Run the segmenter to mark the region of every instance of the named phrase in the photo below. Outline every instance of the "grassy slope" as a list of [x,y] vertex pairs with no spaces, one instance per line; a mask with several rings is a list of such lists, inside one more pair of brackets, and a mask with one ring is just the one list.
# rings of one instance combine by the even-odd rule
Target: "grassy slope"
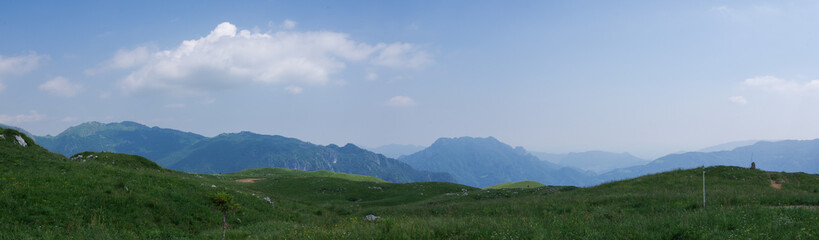
[[[217,191],[229,192],[243,208],[229,217],[228,239],[280,239],[355,239],[366,238],[411,239],[447,238],[462,239],[579,239],[639,238],[644,239],[725,239],[736,238],[807,239],[819,237],[819,212],[819,176],[800,173],[772,173],[735,167],[712,167],[707,169],[707,208],[702,207],[701,169],[680,170],[609,183],[590,188],[558,187],[548,186],[521,190],[517,189],[482,190],[450,183],[423,183],[401,184],[352,181],[335,178],[293,175],[270,176],[270,172],[221,175],[198,175],[124,163],[140,158],[112,154],[110,161],[71,161],[36,146],[21,147],[7,138],[0,142],[0,239],[111,239],[162,239],[175,238],[214,239],[220,235],[219,213],[211,211],[208,195]],[[254,183],[236,183],[236,177],[259,177],[267,179]],[[366,222],[363,217],[368,214],[382,216],[380,221]],[[771,188],[770,179],[783,184],[781,189]],[[274,206],[262,201],[263,196],[273,198]],[[11,130],[3,130],[3,135],[14,134]]]
[[233,173],[222,175],[224,176],[235,177],[236,179],[249,178],[257,178],[280,177],[286,176],[289,177],[321,177],[342,179],[351,181],[370,182],[388,183],[387,181],[371,176],[340,173],[323,170],[313,171],[303,171],[294,169],[272,168],[261,168],[259,169],[248,169]]
[[503,183],[491,186],[482,189],[494,189],[515,188],[534,188],[546,186],[547,185],[534,181],[521,181],[517,182],[511,182]]
[[[236,183],[233,176],[191,174],[159,168],[141,157],[122,154],[83,152],[69,159],[41,148],[26,137],[27,147],[19,146],[13,138],[18,132],[11,130],[2,130],[3,136],[12,136],[0,140],[0,201],[0,239],[107,239],[114,238],[135,239],[212,238],[219,235],[220,214],[211,210],[208,195],[218,191],[231,193],[242,206],[242,210],[233,214],[229,221],[236,229],[248,224],[270,221],[282,224],[301,224],[320,217],[315,213],[328,212],[325,205],[320,206],[309,198],[320,194],[325,200],[336,199],[335,208],[377,201],[381,205],[396,204],[422,200],[423,198],[403,198],[396,194],[384,194],[355,202],[348,201],[348,191],[363,196],[369,191],[383,191],[367,188],[379,182],[363,182],[344,180],[342,175],[321,173],[333,177],[315,177],[310,174],[284,174],[270,178],[272,182],[287,182],[287,185]],[[458,191],[465,186],[448,183],[430,183],[438,187],[432,192]],[[337,188],[342,185],[346,191],[327,193],[320,188]],[[264,196],[273,198],[275,207],[263,201]],[[356,176],[348,176],[349,179],[378,181]],[[264,192],[266,188],[273,189],[284,188],[281,192]],[[254,175],[250,177],[272,177],[268,171],[262,176]]]
[[[465,196],[440,196],[424,201],[398,206],[365,208],[352,216],[370,213],[384,217],[383,221],[368,223],[356,218],[326,220],[284,231],[290,237],[355,238],[373,236],[395,239],[418,239],[441,238],[470,239],[492,238],[509,239],[620,239],[624,238],[653,239],[810,239],[819,237],[819,228],[814,224],[819,218],[816,208],[819,204],[819,176],[799,173],[770,173],[771,179],[782,182],[782,189],[771,188],[767,172],[734,167],[714,167],[707,170],[707,208],[702,207],[701,169],[673,171],[589,188],[577,189],[566,187],[545,187],[522,190],[472,190]],[[249,233],[268,236],[276,233],[264,229],[282,229],[275,222],[267,222],[244,229]]]

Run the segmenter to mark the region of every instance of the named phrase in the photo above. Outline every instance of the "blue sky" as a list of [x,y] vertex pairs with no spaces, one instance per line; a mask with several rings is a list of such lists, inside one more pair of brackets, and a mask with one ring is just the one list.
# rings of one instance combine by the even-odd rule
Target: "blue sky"
[[53,134],[83,122],[135,121],[151,126],[180,129],[210,136],[225,132],[249,131],[293,137],[319,144],[344,143],[373,146],[395,143],[429,145],[438,137],[494,136],[502,141],[534,151],[561,152],[593,150],[628,152],[648,158],[683,150],[693,150],[730,141],[754,139],[813,139],[819,137],[819,52],[818,3],[807,1],[463,1],[363,1],[289,2],[267,1],[220,2],[186,1],[125,2],[109,1],[2,1],[0,11],[0,123],[18,126],[40,135]]

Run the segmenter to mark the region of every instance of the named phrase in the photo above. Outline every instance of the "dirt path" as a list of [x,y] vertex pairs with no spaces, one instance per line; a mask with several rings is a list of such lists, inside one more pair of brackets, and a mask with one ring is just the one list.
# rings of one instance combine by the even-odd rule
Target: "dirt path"
[[770,186],[776,189],[781,189],[782,185],[783,184],[778,183],[777,182],[771,179],[771,174],[772,173],[768,172],[766,173],[768,177],[770,182]]
[[770,180],[770,183],[771,187],[778,189],[782,189],[781,188],[782,185],[778,183],[777,184],[774,180]]
[[261,178],[247,178],[245,179],[238,179],[234,181],[237,182],[248,183],[252,183],[263,180],[265,179]]

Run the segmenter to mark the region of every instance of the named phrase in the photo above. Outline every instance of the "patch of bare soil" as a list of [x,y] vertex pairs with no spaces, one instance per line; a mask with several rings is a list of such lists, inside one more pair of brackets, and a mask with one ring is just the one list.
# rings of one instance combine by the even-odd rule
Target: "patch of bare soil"
[[774,180],[770,180],[770,183],[771,187],[778,189],[781,189],[782,185],[783,184],[776,183]]
[[252,183],[263,180],[265,179],[261,178],[247,178],[245,179],[238,179],[234,181],[237,182],[248,183]]
[[[768,177],[770,182],[770,186],[776,189],[781,189],[782,185],[781,183],[778,183],[771,178],[771,172],[768,172],[766,173]],[[786,181],[787,183],[787,180]]]

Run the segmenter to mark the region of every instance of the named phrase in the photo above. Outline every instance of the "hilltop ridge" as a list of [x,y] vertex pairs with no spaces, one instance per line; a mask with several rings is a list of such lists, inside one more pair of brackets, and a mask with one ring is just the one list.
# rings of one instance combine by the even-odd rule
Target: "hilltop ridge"
[[125,121],[118,123],[108,123],[90,122],[71,127],[56,136],[36,137],[37,142],[48,149],[70,156],[85,151],[99,152],[104,151],[131,154],[143,156],[166,168],[197,173],[226,173],[255,168],[280,167],[310,171],[315,170],[327,170],[346,173],[369,175],[393,182],[434,181],[455,181],[446,173],[419,171],[401,162],[362,149],[352,144],[339,147],[334,145],[320,146],[294,138],[290,138],[277,135],[265,135],[244,131],[236,133],[224,133],[211,138],[188,132],[156,127],[149,127],[132,121]]

